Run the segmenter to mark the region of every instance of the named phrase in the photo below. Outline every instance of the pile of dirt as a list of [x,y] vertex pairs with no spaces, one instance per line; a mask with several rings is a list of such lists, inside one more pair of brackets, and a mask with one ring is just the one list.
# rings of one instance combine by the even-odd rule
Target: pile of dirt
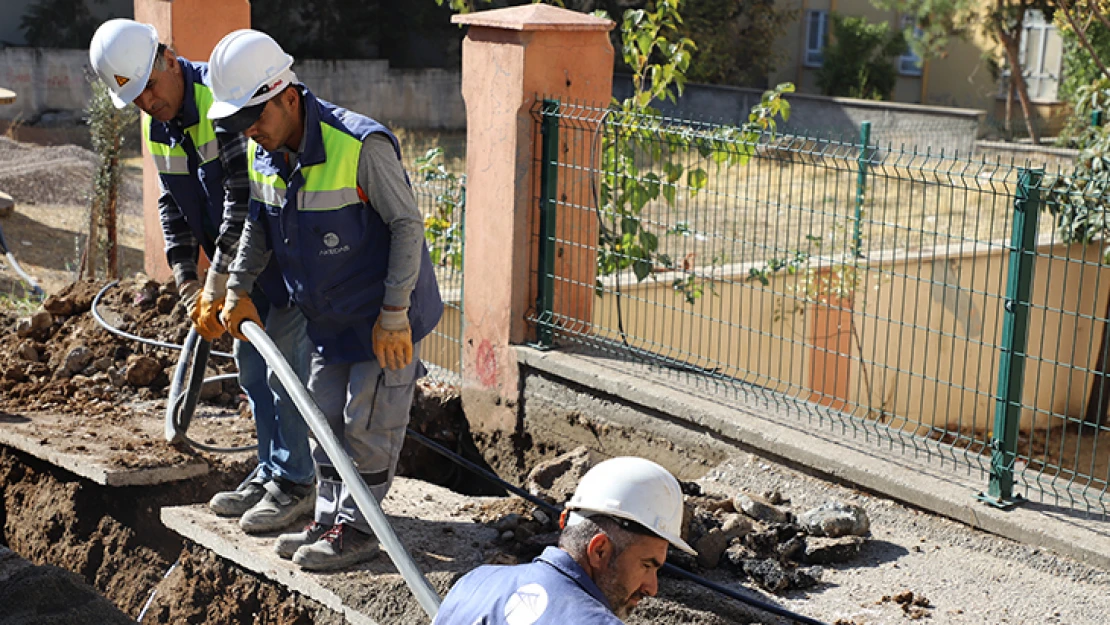
[[[126,625],[134,622],[73,573],[53,566],[26,566],[6,577],[0,578],[0,604],[5,607],[3,623],[24,623],[36,625]],[[0,561],[5,553],[12,553],[0,547]]]
[[[94,297],[106,284],[92,281],[83,281],[72,284],[48,298],[32,316],[19,319],[0,340],[0,353],[5,354],[0,383],[0,408],[12,411],[68,411],[90,416],[108,416],[119,412],[119,405],[135,401],[164,398],[179,352],[117,336],[97,321],[91,311]],[[140,278],[122,283],[110,289],[101,300],[99,311],[106,323],[120,330],[152,340],[181,345],[188,332],[189,324],[174,287]],[[239,399],[234,381],[228,381],[213,400],[226,406]],[[220,371],[234,371],[233,362],[213,360],[209,365]],[[214,350],[230,350],[230,338],[226,335],[214,343]]]
[[[43,146],[15,141],[5,137],[0,137],[0,188],[12,196],[18,206],[32,206],[40,204],[87,205],[98,160],[96,153],[75,145]],[[120,194],[120,210],[133,213],[141,212],[141,180],[134,177],[123,177],[124,186]]]
[[[7,330],[0,339],[0,411],[17,415],[44,413],[78,416],[66,424],[64,432],[42,432],[45,441],[55,440],[80,452],[83,440],[100,440],[108,430],[132,433],[123,440],[102,441],[112,452],[110,462],[125,468],[178,465],[193,453],[159,441],[139,426],[139,421],[156,422],[161,419],[169,383],[180,352],[111,334],[91,313],[93,299],[107,284],[90,280],[68,285],[43,303],[42,308],[27,318],[6,319]],[[171,344],[182,344],[190,326],[173,287],[138,277],[108,289],[97,308],[104,322],[124,332]],[[236,440],[230,444],[250,443],[253,427],[235,379],[220,384],[206,385],[202,397],[209,406],[222,408],[243,417],[228,425]],[[231,359],[212,358],[209,363],[209,375],[236,371]],[[226,352],[231,349],[230,336],[217,340],[212,349]]]
[[[802,510],[792,510],[789,499],[777,490],[760,494],[738,491],[730,497],[705,494],[697,482],[681,482],[685,497],[682,538],[699,553],[692,556],[673,548],[669,550],[668,561],[683,569],[700,574],[715,572],[737,580],[749,580],[765,590],[778,594],[817,587],[820,583],[824,566],[848,564],[859,555],[870,537],[870,522],[866,511],[858,505],[831,500],[819,506]],[[510,498],[474,506],[473,521],[492,526],[500,532],[500,545],[506,554],[498,563],[510,564],[530,561],[547,547],[557,544],[559,534],[558,519],[550,509],[519,498]],[[598,460],[587,448],[582,447],[535,466],[526,480],[528,490],[541,500],[559,507],[568,500],[578,479]]]

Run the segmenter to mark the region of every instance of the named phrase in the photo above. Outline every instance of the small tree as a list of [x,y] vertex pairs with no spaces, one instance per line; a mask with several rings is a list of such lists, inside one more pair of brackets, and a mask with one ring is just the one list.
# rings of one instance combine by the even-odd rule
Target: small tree
[[872,24],[863,17],[851,17],[833,14],[832,19],[835,42],[824,51],[824,61],[817,73],[817,83],[825,95],[877,100],[889,99],[897,82],[898,75],[895,60],[907,47],[901,32],[891,32],[887,22]]
[[917,36],[909,37],[911,46],[921,58],[944,56],[948,41],[953,38],[965,38],[977,32],[996,42],[1001,47],[1009,72],[1009,90],[1006,105],[1006,133],[1012,136],[1012,94],[1016,91],[1030,138],[1039,144],[1040,134],[1034,122],[1032,106],[1023,72],[1020,53],[1024,31],[1024,17],[1029,10],[1041,10],[1050,20],[1059,0],[872,0],[873,4],[881,8],[897,11],[914,17],[915,26],[921,30]]
[[118,110],[111,102],[107,87],[94,76],[89,76],[93,95],[86,110],[93,147],[99,158],[90,205],[87,243],[80,264],[79,277],[96,278],[98,270],[99,256],[103,253],[105,260],[105,273],[108,278],[120,277],[118,256],[117,211],[121,178],[121,168],[120,157],[125,135],[138,119],[137,109],[133,106]]

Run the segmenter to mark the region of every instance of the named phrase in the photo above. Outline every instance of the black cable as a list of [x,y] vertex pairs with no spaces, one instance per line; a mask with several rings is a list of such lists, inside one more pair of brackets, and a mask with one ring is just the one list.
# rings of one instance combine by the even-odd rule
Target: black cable
[[[93,316],[99,324],[111,333],[121,337],[158,347],[180,351],[184,348],[177,344],[169,343],[128,333],[112,326],[105,321],[98,312],[98,306],[101,298],[106,291],[120,282],[116,280],[104,286],[94,298],[91,308],[91,312]],[[212,351],[211,355],[227,358],[235,358],[232,354],[222,352]]]
[[[409,428],[406,435],[484,478],[501,486],[516,495],[558,516],[562,511],[562,507],[551,504],[519,487],[511,484],[479,465],[460,456],[433,440]],[[667,572],[766,612],[806,625],[828,625],[821,621],[795,613],[775,605],[745,596],[732,589],[706,579],[670,563],[665,563],[662,570]]]
[[[183,391],[175,397],[167,398],[168,408],[174,420],[174,426],[179,430],[178,434],[179,440],[201,450],[212,453],[237,453],[251,451],[257,449],[257,444],[248,446],[234,447],[221,447],[199,442],[187,436],[186,431],[190,423],[197,399],[195,395]],[[116,280],[104,286],[96,295],[91,306],[91,312],[95,320],[105,329],[111,333],[121,337],[157,347],[181,351],[185,351],[185,346],[146,338],[125,332],[111,325],[99,314],[98,307],[102,296],[111,288],[120,282]],[[193,353],[193,368],[190,372],[190,388],[203,376],[205,363],[209,354],[233,359],[233,354],[208,350],[208,341],[201,341],[205,347]],[[202,380],[200,384],[216,382],[237,377],[237,374],[225,374]],[[199,393],[198,386],[193,393]],[[182,358],[190,355],[183,353]]]

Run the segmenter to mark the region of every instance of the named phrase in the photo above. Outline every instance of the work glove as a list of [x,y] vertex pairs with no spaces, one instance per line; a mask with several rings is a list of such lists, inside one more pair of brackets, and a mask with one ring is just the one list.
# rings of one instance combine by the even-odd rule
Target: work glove
[[191,320],[194,316],[201,290],[201,286],[198,280],[186,280],[178,285],[178,292],[180,301]]
[[249,342],[248,338],[241,332],[240,324],[245,321],[251,321],[257,324],[260,328],[264,328],[258,312],[249,295],[243,290],[233,289],[227,293],[220,319],[226,329],[236,339]]
[[413,358],[413,348],[410,324],[408,318],[408,308],[398,311],[382,309],[373,329],[372,336],[374,353],[380,365],[385,369],[398,370],[407,366]]
[[227,274],[209,271],[206,279],[204,288],[199,298],[199,302],[191,317],[198,332],[206,341],[213,341],[220,337],[225,331],[219,319],[226,295]]

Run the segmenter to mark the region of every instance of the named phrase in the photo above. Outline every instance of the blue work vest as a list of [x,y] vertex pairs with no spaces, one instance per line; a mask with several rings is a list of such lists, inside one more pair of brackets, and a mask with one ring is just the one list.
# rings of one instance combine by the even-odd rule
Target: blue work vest
[[[400,160],[400,149],[396,137],[379,122],[320,100],[304,89],[304,147],[295,166],[289,167],[282,152],[270,153],[252,141],[248,146],[251,186],[250,218],[261,222],[294,302],[301,308],[308,322],[307,332],[327,364],[360,362],[373,359],[372,329],[383,305],[391,244],[391,230],[358,187],[358,167],[363,142],[370,134],[379,133],[389,137]],[[409,319],[414,343],[429,334],[442,316],[443,307],[428,250],[424,243],[418,279],[410,297]]]
[[511,625],[523,623],[538,625],[621,625],[622,621],[612,612],[608,602],[595,583],[568,553],[555,547],[549,547],[531,563],[514,566],[487,565],[479,567],[462,577],[451,590],[441,605],[432,625]]
[[[161,122],[144,115],[143,133],[163,187],[171,194],[189,228],[209,259],[213,259],[224,212],[224,169],[219,154],[219,145],[213,123],[206,115],[214,100],[208,83],[208,68],[206,63],[197,63],[178,57],[184,81],[182,108],[177,121]],[[275,263],[271,262],[257,280],[271,305],[288,306],[288,294]]]

